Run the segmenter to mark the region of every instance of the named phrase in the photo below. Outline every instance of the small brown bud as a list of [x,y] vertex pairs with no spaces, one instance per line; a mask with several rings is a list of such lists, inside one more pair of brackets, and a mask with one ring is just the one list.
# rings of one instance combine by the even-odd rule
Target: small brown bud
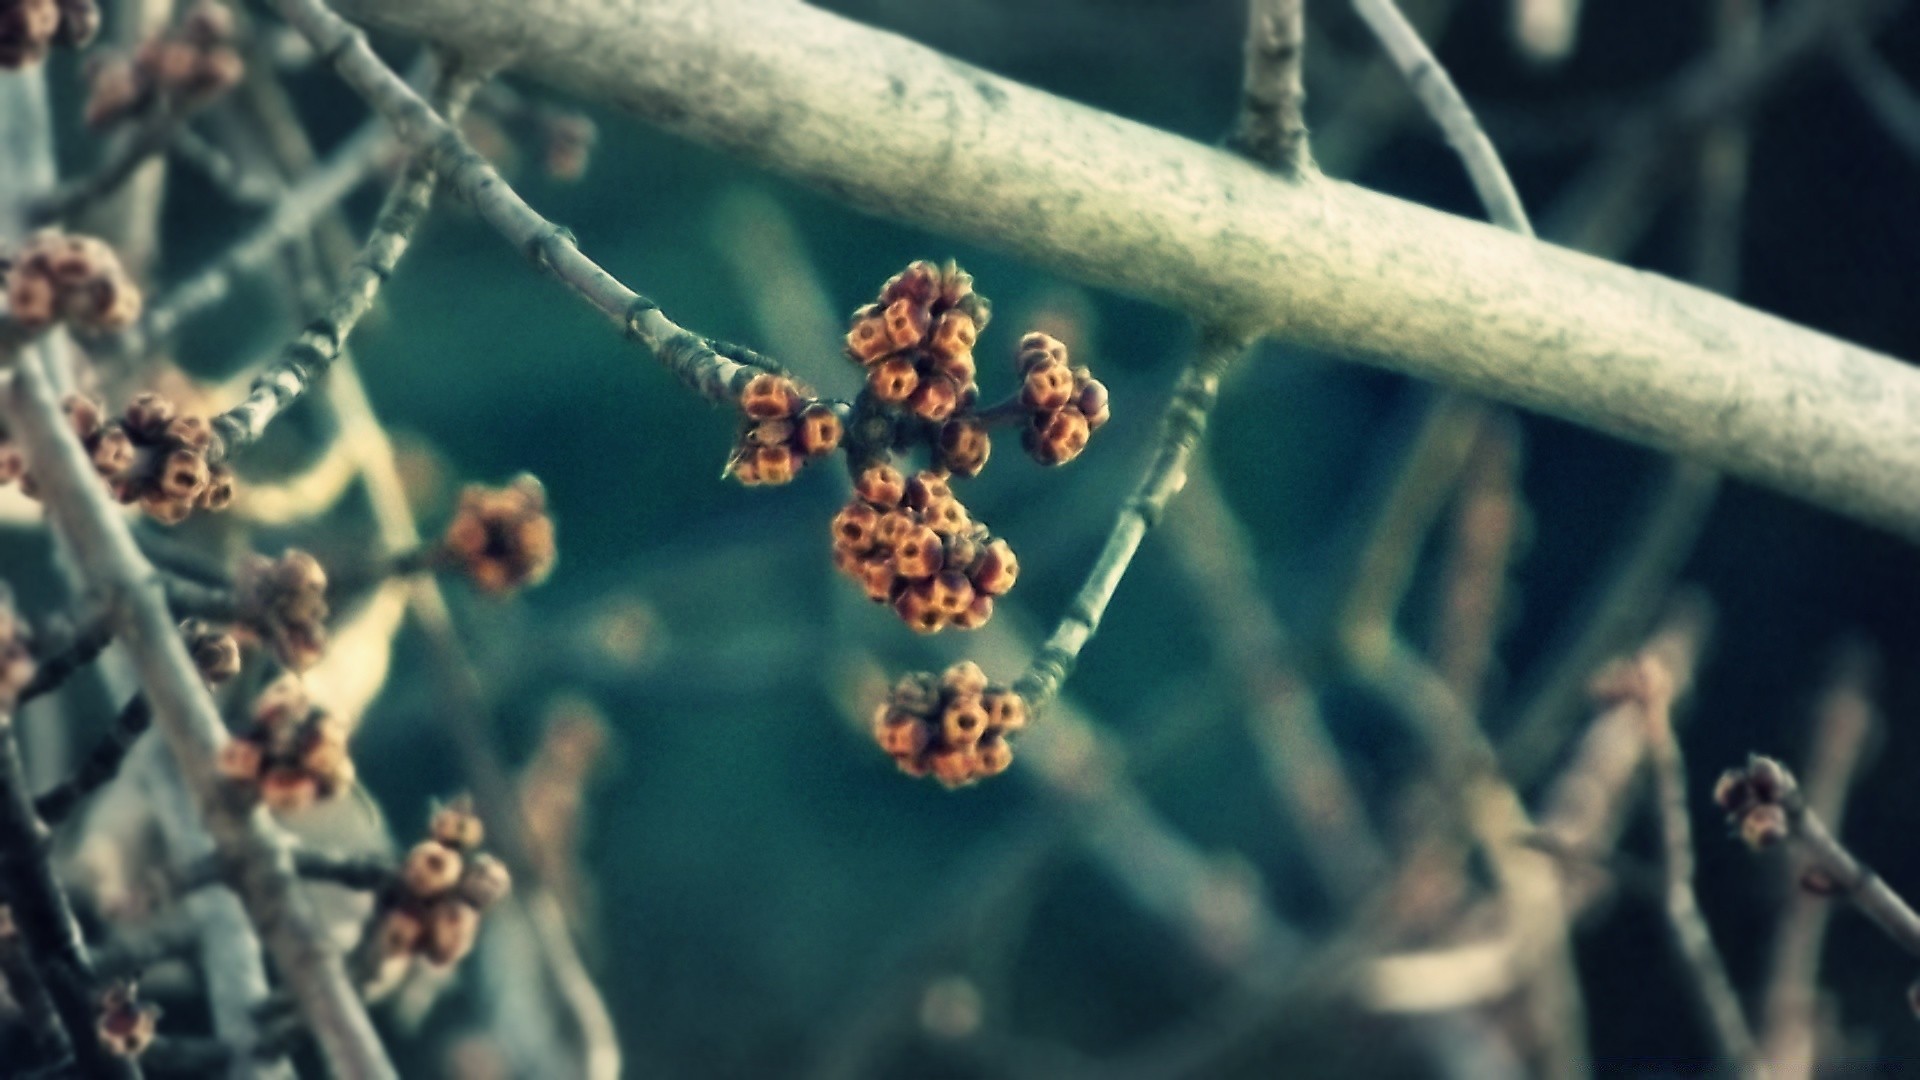
[[972,602],[964,612],[953,616],[952,625],[958,628],[968,630],[977,629],[987,624],[991,619],[994,605],[991,597],[981,593],[976,590]]
[[901,677],[892,689],[889,700],[894,706],[919,717],[932,717],[941,706],[943,695],[939,681],[929,672],[914,672]]
[[948,749],[933,754],[929,762],[932,774],[942,785],[950,789],[967,785],[977,777],[971,750]]
[[1019,694],[1007,689],[992,689],[982,694],[982,703],[988,714],[990,727],[995,731],[1006,733],[1017,732],[1025,727],[1027,720],[1027,710],[1025,701]]
[[1048,413],[1061,409],[1070,402],[1073,392],[1072,375],[1066,364],[1049,359],[1044,359],[1026,372],[1022,385],[1021,401],[1030,408],[1041,413]]
[[159,492],[171,501],[190,503],[205,489],[210,477],[209,468],[203,456],[195,451],[180,449],[167,454],[159,480]]
[[751,378],[741,393],[739,404],[748,417],[759,420],[780,419],[792,416],[799,411],[803,398],[791,379],[771,373],[762,373]]
[[793,437],[795,430],[793,422],[786,420],[767,420],[750,425],[742,442],[757,447],[786,445]]
[[971,396],[974,392],[977,373],[973,355],[969,352],[960,352],[950,355],[935,354],[932,358],[931,370],[935,373],[949,378],[960,388],[963,405],[969,403]]
[[967,612],[974,597],[973,587],[965,575],[956,570],[947,570],[932,579],[934,587],[932,597],[933,606],[950,621]]
[[862,501],[855,500],[842,508],[832,521],[832,533],[836,544],[855,554],[865,554],[874,547],[876,527],[881,514],[870,505]]
[[124,410],[123,418],[127,427],[147,441],[157,441],[165,435],[167,427],[178,415],[177,408],[170,398],[154,392],[145,392],[135,396]]
[[1090,430],[1095,432],[1110,419],[1110,408],[1108,390],[1099,380],[1088,379],[1076,387],[1072,404],[1085,416]]
[[1019,569],[1018,560],[1005,540],[994,540],[988,545],[979,562],[972,566],[970,576],[976,590],[988,596],[1000,596],[1011,590],[1017,580]]
[[855,491],[860,498],[870,504],[883,509],[889,509],[899,506],[904,496],[905,481],[901,473],[889,465],[877,464],[864,469],[855,483]]
[[490,854],[480,853],[468,860],[459,885],[460,896],[477,909],[483,911],[506,896],[511,891],[511,876],[503,862]]
[[846,344],[848,355],[865,366],[872,366],[895,350],[888,332],[886,320],[877,314],[856,318],[846,338]]
[[410,850],[401,867],[400,875],[402,883],[411,895],[424,899],[430,899],[450,890],[460,882],[465,863],[458,851],[436,840],[426,840],[417,844]]
[[890,555],[876,555],[862,561],[859,579],[868,598],[875,602],[887,602],[893,598],[895,584],[900,580],[895,573]]
[[793,450],[786,446],[760,447],[754,454],[755,470],[762,484],[779,485],[789,483],[798,473],[799,461]]
[[1075,408],[1067,406],[1055,412],[1035,414],[1034,422],[1023,432],[1023,444],[1033,458],[1041,464],[1051,466],[1064,464],[1074,459],[1085,449],[1090,432],[1086,418]]
[[405,909],[393,908],[381,915],[375,932],[378,951],[382,957],[408,956],[415,951],[424,935],[425,928],[420,918]]
[[1713,794],[1714,801],[1723,810],[1729,813],[1739,813],[1752,803],[1753,799],[1752,789],[1743,770],[1730,769],[1722,773],[1716,783]]
[[915,516],[908,510],[892,510],[880,515],[875,527],[874,540],[876,546],[890,551],[906,536],[919,526]]
[[937,533],[943,536],[959,535],[971,529],[972,522],[964,506],[955,498],[949,496],[930,502],[921,513],[922,520]]
[[917,416],[932,423],[941,423],[950,417],[959,406],[960,392],[954,381],[943,375],[934,374],[921,379],[917,388],[909,398],[908,407]]
[[904,534],[893,547],[893,564],[896,571],[902,576],[913,579],[926,579],[939,572],[944,554],[943,545],[939,537],[930,527],[918,526]]
[[923,510],[937,500],[952,498],[952,490],[945,477],[939,473],[931,470],[925,470],[916,474],[906,485],[904,500],[907,505],[918,510]]
[[484,841],[485,833],[484,824],[473,808],[472,799],[461,796],[436,809],[430,822],[430,831],[435,840],[457,850],[473,851]]
[[109,1054],[122,1058],[137,1058],[150,1046],[156,1035],[160,1011],[157,1006],[139,1000],[134,986],[130,981],[116,980],[100,997],[96,1031],[100,1044]]
[[104,478],[112,479],[132,468],[136,455],[136,449],[128,432],[116,423],[100,432],[93,446],[91,457],[95,470]]
[[97,400],[83,395],[73,394],[63,399],[63,411],[76,434],[82,440],[88,440],[101,431],[105,420],[104,406]]
[[920,343],[926,334],[929,326],[929,312],[924,305],[908,297],[903,296],[888,304],[882,316],[892,347],[896,350],[909,348]]
[[988,717],[978,697],[974,696],[955,697],[941,714],[942,729],[942,739],[947,746],[955,748],[971,748],[986,729]]
[[1764,803],[1751,808],[1741,816],[1739,824],[1741,837],[1747,845],[1757,851],[1770,847],[1785,839],[1790,831],[1788,819],[1785,810],[1776,804]]
[[949,420],[941,430],[939,444],[939,461],[942,466],[961,476],[971,477],[978,475],[988,460],[992,448],[985,424],[973,417],[967,416]]
[[[443,550],[464,566],[470,578],[484,591],[497,593],[544,581],[553,569],[556,558],[553,520],[547,513],[544,488],[531,475],[521,475],[503,489],[473,485],[463,490],[459,507],[441,542]],[[764,468],[764,462],[757,458],[755,462]]]
[[1047,334],[1035,331],[1024,335],[1019,343],[1020,371],[1024,374],[1040,363],[1051,361],[1064,366],[1069,363],[1068,350],[1063,343]]
[[898,404],[909,399],[919,384],[919,375],[912,361],[903,357],[896,356],[882,361],[871,368],[868,379],[869,391],[880,401],[891,404]]
[[241,671],[242,659],[239,643],[230,632],[200,619],[189,619],[182,623],[180,629],[188,650],[202,678],[211,684],[219,684],[236,676]]
[[264,757],[261,747],[251,739],[230,738],[221,745],[216,760],[216,770],[223,777],[234,782],[251,785],[257,782],[260,778]]
[[214,465],[209,468],[208,482],[195,501],[195,506],[200,509],[218,511],[228,508],[233,501],[235,489],[234,476],[232,469],[224,465]]
[[985,692],[989,685],[987,677],[977,663],[970,661],[961,661],[949,667],[941,676],[941,687],[949,694],[960,696],[977,696]]
[[907,714],[886,711],[883,706],[883,718],[876,723],[875,736],[883,750],[904,767],[919,760],[926,750],[931,738],[930,729],[919,719]]
[[473,906],[457,898],[446,898],[432,905],[425,914],[425,931],[420,950],[421,955],[432,964],[444,967],[456,963],[470,952],[477,938],[480,914]]
[[963,311],[951,310],[942,314],[934,326],[928,341],[928,348],[938,355],[948,357],[970,353],[977,340],[977,329],[972,318]]
[[936,633],[946,626],[949,618],[936,605],[934,597],[934,584],[930,579],[912,584],[894,600],[895,613],[911,629],[918,633]]
[[1011,764],[1013,756],[1011,745],[1004,739],[993,733],[987,733],[973,747],[973,764],[976,778],[984,778],[997,775],[1005,771]]
[[843,434],[841,420],[831,407],[823,403],[816,403],[807,407],[801,414],[795,438],[795,446],[808,457],[822,456],[838,448]]

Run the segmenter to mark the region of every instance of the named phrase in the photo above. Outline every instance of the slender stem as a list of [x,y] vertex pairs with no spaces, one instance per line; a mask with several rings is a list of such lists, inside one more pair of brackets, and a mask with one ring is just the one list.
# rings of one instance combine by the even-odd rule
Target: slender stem
[[1920,160],[1920,97],[1885,60],[1874,51],[1867,34],[1857,23],[1849,23],[1839,34],[1837,43],[1842,69],[1854,90],[1867,105],[1884,130],[1909,157]]
[[70,220],[114,193],[135,174],[141,165],[164,150],[184,125],[185,115],[170,109],[164,109],[141,120],[140,126],[114,147],[107,160],[92,173],[65,184],[32,210],[32,218],[39,224]]
[[1353,0],[1354,8],[1384,46],[1466,168],[1480,200],[1496,226],[1530,237],[1535,232],[1501,159],[1455,84],[1393,0]]
[[166,340],[186,321],[225,299],[240,280],[269,263],[288,242],[313,228],[314,221],[362,183],[390,157],[393,147],[391,137],[378,124],[368,124],[347,139],[326,163],[276,203],[269,217],[207,266],[155,301],[138,327],[123,334],[120,343],[127,352],[139,353],[152,343]]
[[184,127],[175,134],[168,148],[171,154],[197,171],[230,201],[244,207],[260,207],[272,204],[279,193],[276,185],[252,173],[231,154],[190,127]]
[[[393,881],[396,873],[394,863],[384,856],[348,855],[308,850],[297,850],[292,854],[296,871],[303,880],[326,882],[354,890],[377,891]],[[230,876],[230,869],[216,856],[193,864],[178,875],[174,883],[181,892],[189,892],[221,883]]]
[[[312,382],[327,371],[405,253],[414,233],[428,213],[439,172],[431,156],[415,154],[389,192],[373,224],[368,240],[346,272],[330,303],[283,350],[280,356],[255,377],[247,399],[212,420],[217,439],[207,456],[218,462],[262,436],[273,419],[304,394]],[[439,77],[434,92],[435,105],[442,114],[456,120],[482,79],[448,64]]]
[[330,940],[297,883],[286,836],[256,803],[241,804],[215,773],[214,760],[227,734],[178,633],[161,588],[62,412],[38,350],[23,353],[15,363],[12,392],[5,398],[12,432],[30,452],[52,522],[66,540],[87,583],[108,606],[117,633],[136,669],[157,723],[188,786],[195,795],[217,849],[237,868],[234,886],[335,1075],[353,1080],[392,1077],[396,1074]]
[[674,323],[650,300],[633,291],[581,252],[573,235],[535,212],[464,138],[374,53],[362,32],[335,14],[322,0],[274,0],[278,10],[417,153],[428,156],[478,214],[537,265],[546,270],[616,323],[686,384],[714,403],[731,403],[748,380],[768,366],[761,359],[741,356]]
[[1257,163],[1292,178],[1314,168],[1304,115],[1305,90],[1302,73],[1305,38],[1304,0],[1249,0],[1243,87],[1239,112],[1227,140],[1228,146]]
[[1222,371],[1246,350],[1245,340],[1209,333],[1199,344],[1195,355],[1183,371],[1164,412],[1156,452],[1132,495],[1126,500],[1089,574],[1059,623],[1013,686],[1037,713],[1057,695],[1075,665],[1082,649],[1097,629],[1106,608],[1147,531],[1159,521],[1172,497],[1185,485],[1188,463],[1204,432],[1217,395]]
[[1651,655],[1637,659],[1637,685],[1632,695],[1648,729],[1648,746],[1656,783],[1656,805],[1661,825],[1665,879],[1663,892],[1668,928],[1690,977],[1688,981],[1717,1045],[1720,1057],[1743,1075],[1757,1075],[1758,1054],[1754,1036],[1710,930],[1700,910],[1693,882],[1696,864],[1683,756],[1671,720],[1677,678]]
[[1485,425],[1466,467],[1453,512],[1450,546],[1441,572],[1440,601],[1429,648],[1436,668],[1468,708],[1478,710],[1487,678],[1494,665],[1507,591],[1507,574],[1524,521],[1519,489],[1520,432],[1518,422],[1509,417],[1499,417]]
[[68,1036],[82,1074],[97,1077],[139,1077],[137,1064],[106,1049],[98,1037],[93,967],[68,897],[54,875],[51,863],[51,836],[46,824],[35,813],[16,739],[9,702],[0,703],[0,741],[0,885],[15,932]]
[[34,966],[6,905],[0,903],[0,978],[27,1031],[35,1059],[42,1064],[62,1062],[70,1058],[72,1049],[64,1026],[38,970]]
[[84,625],[50,655],[38,658],[38,667],[31,679],[20,691],[19,700],[22,704],[60,687],[75,673],[93,662],[113,641],[112,625],[104,618],[96,618]]
[[73,776],[37,796],[34,801],[35,809],[50,826],[62,823],[82,801],[117,776],[128,754],[138,739],[151,725],[152,711],[144,696],[136,695],[120,712],[111,726]]

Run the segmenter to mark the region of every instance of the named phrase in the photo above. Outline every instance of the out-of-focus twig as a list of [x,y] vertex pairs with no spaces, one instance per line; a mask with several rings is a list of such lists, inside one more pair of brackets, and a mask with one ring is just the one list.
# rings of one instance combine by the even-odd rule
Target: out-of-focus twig
[[1226,142],[1230,148],[1282,175],[1292,178],[1313,167],[1304,114],[1305,91],[1302,73],[1305,45],[1304,0],[1248,0],[1248,27],[1245,39],[1245,64],[1240,108]]

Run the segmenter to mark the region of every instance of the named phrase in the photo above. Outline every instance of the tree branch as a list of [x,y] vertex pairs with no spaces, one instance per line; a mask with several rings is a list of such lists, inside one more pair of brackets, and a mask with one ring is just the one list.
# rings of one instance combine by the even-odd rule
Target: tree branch
[[1246,158],[1291,178],[1313,168],[1304,115],[1305,90],[1302,75],[1305,40],[1304,0],[1248,0],[1249,23],[1245,41],[1245,71],[1239,112],[1226,144]]

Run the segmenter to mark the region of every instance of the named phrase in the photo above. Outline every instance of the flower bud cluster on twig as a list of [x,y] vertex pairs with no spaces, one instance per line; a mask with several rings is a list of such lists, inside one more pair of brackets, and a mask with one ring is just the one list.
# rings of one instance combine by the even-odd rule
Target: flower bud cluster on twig
[[0,70],[17,70],[43,61],[52,45],[81,48],[93,40],[99,29],[101,17],[95,0],[0,0]]
[[99,239],[49,230],[34,234],[23,247],[0,265],[5,272],[5,288],[8,319],[24,332],[40,332],[59,322],[84,335],[99,335],[124,329],[135,321],[142,311],[142,295],[111,248]]
[[856,310],[847,339],[847,355],[867,369],[866,391],[878,401],[906,411],[929,423],[942,423],[978,396],[972,348],[990,319],[990,302],[972,290],[973,278],[950,261],[943,267],[919,260],[884,284],[877,301]]
[[1018,575],[1018,562],[1006,541],[993,538],[984,526],[973,521],[941,472],[923,471],[907,481],[891,465],[870,465],[858,478],[852,498],[832,521],[835,566],[863,586],[872,601],[890,604],[901,620],[918,633],[934,633],[951,626],[973,630],[991,619],[994,598],[1010,591]]
[[1714,789],[1714,800],[1727,815],[1729,823],[1744,842],[1756,851],[1771,847],[1786,839],[1792,831],[1792,816],[1799,808],[1798,785],[1791,773],[1775,759],[1754,754],[1743,768],[1730,769],[1721,775]]
[[475,943],[482,913],[511,891],[511,877],[505,865],[494,856],[478,850],[484,839],[484,826],[464,796],[434,811],[428,837],[409,851],[394,881],[379,894],[359,956],[370,992],[375,995],[396,985],[417,958],[435,967],[448,967],[468,955]]
[[328,579],[324,569],[310,553],[290,548],[277,559],[252,553],[242,561],[235,578],[236,615],[239,627],[266,645],[283,665],[295,672],[308,670],[322,659],[328,642],[325,621],[329,613],[326,597]]
[[286,674],[267,687],[256,702],[252,722],[221,746],[217,764],[221,774],[229,783],[250,791],[275,812],[288,813],[307,808],[318,801],[331,798],[352,785],[357,773],[348,752],[349,729],[343,721],[312,703],[297,676]]
[[932,775],[949,789],[963,786],[1004,771],[1012,761],[1011,736],[1025,727],[1028,709],[1024,700],[1010,688],[990,684],[977,664],[961,661],[938,676],[923,671],[904,676],[874,713],[874,738],[905,773],[917,777]]
[[504,487],[469,485],[462,492],[456,511],[443,536],[434,560],[459,569],[484,592],[499,594],[542,582],[552,573],[557,557],[554,523],[548,513],[544,487],[534,476],[522,474]]
[[[120,418],[109,421],[99,400],[72,394],[64,403],[66,415],[95,468],[119,503],[138,504],[151,518],[169,525],[180,523],[196,510],[220,511],[232,504],[235,478],[230,467],[208,463],[207,452],[213,436],[205,418],[179,415],[171,400],[156,393],[141,393],[130,402]],[[38,495],[30,471],[21,480],[24,493]]]
[[830,404],[813,398],[809,391],[789,376],[769,372],[754,376],[747,382],[737,400],[745,422],[725,472],[744,485],[776,485],[791,482],[802,466],[838,450],[843,432],[839,416]]
[[195,618],[182,621],[180,631],[188,652],[201,676],[210,686],[225,683],[238,675],[242,667],[242,656],[239,641],[229,630],[202,619]]
[[130,55],[105,57],[90,66],[91,90],[85,109],[86,123],[97,130],[127,117],[160,108],[179,114],[204,106],[238,85],[245,73],[244,60],[233,44],[235,33],[233,13],[217,0],[198,0],[178,24],[140,43]]
[[1092,377],[1089,367],[1071,365],[1065,345],[1044,333],[1028,333],[1020,342],[1019,369],[1022,379],[1020,402],[1027,409],[1028,422],[1022,433],[1022,445],[1039,464],[1053,466],[1064,464],[1078,456],[1085,448],[1092,433],[1105,424],[1111,415],[1106,387]]

